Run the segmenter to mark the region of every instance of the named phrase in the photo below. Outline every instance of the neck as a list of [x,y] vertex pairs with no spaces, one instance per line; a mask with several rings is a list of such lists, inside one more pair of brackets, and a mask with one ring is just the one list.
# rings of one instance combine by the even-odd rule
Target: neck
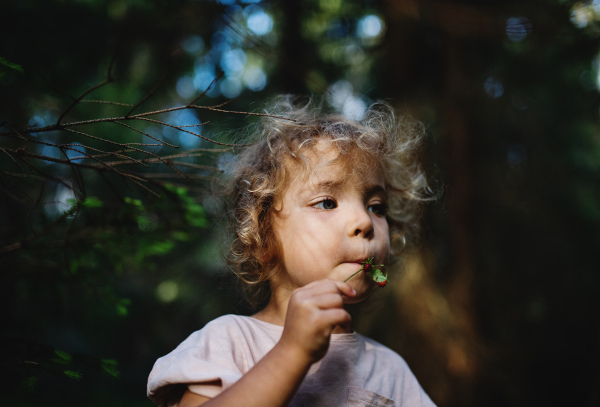
[[290,297],[292,293],[282,289],[273,290],[273,283],[271,286],[271,294],[269,302],[264,309],[253,315],[253,317],[262,321],[281,326],[285,326],[285,320]]

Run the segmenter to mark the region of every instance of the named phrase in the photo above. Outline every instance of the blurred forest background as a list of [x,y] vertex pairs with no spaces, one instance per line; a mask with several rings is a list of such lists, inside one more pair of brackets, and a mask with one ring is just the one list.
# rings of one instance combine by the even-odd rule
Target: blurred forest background
[[269,97],[283,93],[322,95],[331,109],[358,118],[371,100],[386,99],[402,112],[425,123],[429,135],[423,161],[440,199],[426,208],[422,240],[404,262],[404,271],[393,270],[389,287],[378,292],[359,319],[359,330],[402,353],[429,395],[441,407],[500,406],[600,406],[600,97],[600,1],[534,0],[316,0],[294,1],[227,0],[61,0],[29,1],[3,0],[0,5],[0,196],[0,380],[2,404],[22,406],[151,406],[145,395],[146,378],[155,360],[211,319],[228,312],[247,313],[221,260],[222,214],[211,192],[212,181],[231,161],[231,145],[245,140],[236,129],[252,123]]

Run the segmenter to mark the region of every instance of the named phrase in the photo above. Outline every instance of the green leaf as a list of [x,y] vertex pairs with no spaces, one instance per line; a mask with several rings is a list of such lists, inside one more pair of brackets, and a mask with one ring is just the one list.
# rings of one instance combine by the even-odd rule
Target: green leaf
[[125,203],[136,207],[142,209],[144,208],[142,201],[138,199],[134,199],[129,197],[125,197],[124,199]]
[[370,272],[371,277],[376,283],[381,282],[387,281],[387,275],[383,273],[380,269],[372,269]]
[[128,308],[131,304],[131,300],[127,299],[119,299],[116,305],[116,309],[117,313],[121,316],[127,316],[128,312]]
[[82,376],[82,374],[78,372],[67,370],[63,372],[66,376],[72,379],[79,380]]
[[148,231],[152,229],[153,224],[152,220],[149,216],[145,215],[141,215],[136,218],[138,225],[139,229],[142,231]]
[[67,203],[70,207],[70,209],[74,209],[78,204],[77,200],[73,198],[70,198],[66,200]]
[[117,361],[113,359],[104,359],[101,361],[101,365],[104,371],[110,375],[116,378],[119,378],[120,373],[117,369],[117,365],[118,365]]
[[168,253],[171,252],[175,245],[175,243],[171,240],[165,240],[167,241],[162,241],[156,242],[154,243],[149,246],[147,252],[152,255],[163,255]]
[[20,65],[10,62],[4,58],[2,57],[0,57],[0,65],[3,65],[7,67],[22,73],[24,73],[24,70]]
[[85,207],[94,208],[103,206],[103,204],[101,200],[95,197],[88,197],[83,201],[82,205]]
[[186,219],[192,226],[204,228],[208,226],[208,223],[206,218],[204,209],[202,206],[195,203],[188,203],[187,208]]
[[59,357],[54,359],[57,363],[61,363],[65,364],[71,361],[72,359],[71,355],[69,353],[62,351],[58,350],[54,350],[54,353]]

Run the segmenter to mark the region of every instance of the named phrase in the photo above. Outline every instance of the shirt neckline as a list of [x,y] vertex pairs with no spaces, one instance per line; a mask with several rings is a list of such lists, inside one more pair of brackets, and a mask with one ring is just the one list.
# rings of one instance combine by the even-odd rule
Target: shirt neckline
[[[235,316],[247,320],[257,325],[259,325],[271,331],[276,332],[280,335],[283,331],[283,326],[278,325],[257,319],[251,316],[245,316],[237,315]],[[349,333],[345,333],[331,334],[331,342],[351,342],[356,341],[359,334],[355,331]]]

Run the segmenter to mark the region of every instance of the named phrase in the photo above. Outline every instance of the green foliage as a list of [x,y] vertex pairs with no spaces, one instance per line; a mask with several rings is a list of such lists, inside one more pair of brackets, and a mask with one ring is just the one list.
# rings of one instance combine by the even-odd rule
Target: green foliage
[[[24,73],[24,69],[19,65],[11,62],[2,57],[0,57],[0,68],[8,68],[13,71],[16,71],[20,73]],[[6,73],[7,72],[2,72],[6,69],[1,69],[0,72],[0,81],[1,83],[3,79]]]
[[59,357],[51,360],[56,363],[66,364],[72,361],[72,359],[71,355],[66,352],[59,350],[54,350],[54,353]]
[[81,373],[73,371],[67,370],[63,372],[68,378],[72,379],[77,380],[81,379],[82,375]]
[[119,378],[120,374],[120,373],[117,369],[118,364],[116,360],[112,359],[103,359],[101,362],[102,369],[111,376],[117,379]]
[[38,382],[38,377],[36,376],[31,376],[23,379],[20,384],[18,390],[25,393],[30,393],[34,391]]

